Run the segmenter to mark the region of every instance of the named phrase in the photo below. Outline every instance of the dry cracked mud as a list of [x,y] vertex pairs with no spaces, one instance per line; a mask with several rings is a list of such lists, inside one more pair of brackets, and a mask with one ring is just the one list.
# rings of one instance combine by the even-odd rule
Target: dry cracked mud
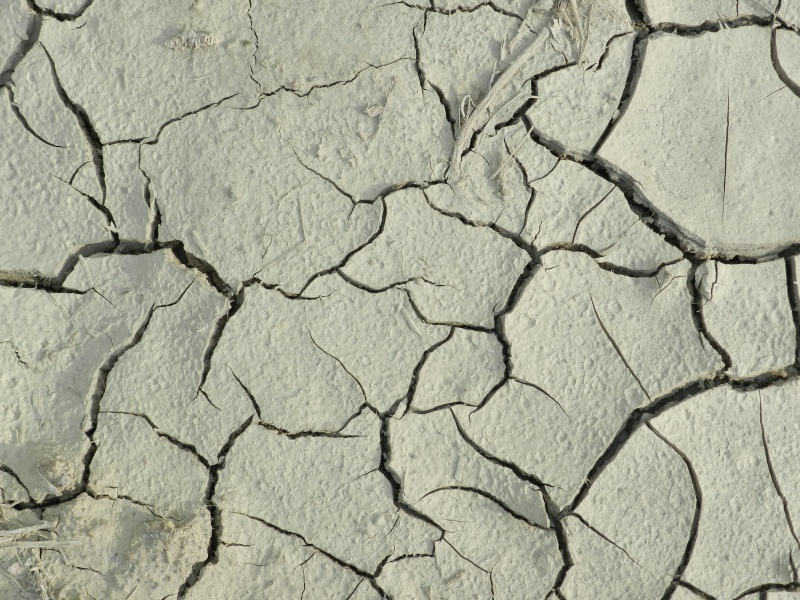
[[0,590],[0,600],[699,600],[800,600],[800,303],[796,258],[800,251],[800,0],[0,0]]

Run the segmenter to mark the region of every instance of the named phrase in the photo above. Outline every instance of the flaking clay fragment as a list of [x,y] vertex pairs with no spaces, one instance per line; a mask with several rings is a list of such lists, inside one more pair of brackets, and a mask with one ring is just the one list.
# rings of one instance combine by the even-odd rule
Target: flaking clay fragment
[[787,600],[800,597],[800,205],[797,201],[800,79],[799,0],[169,0],[0,0],[0,600]]
[[[548,523],[541,491],[537,486],[520,479],[512,470],[492,462],[479,454],[460,434],[453,416],[447,410],[425,415],[408,414],[392,423],[388,432],[394,449],[389,465],[394,471],[401,474],[405,500],[417,507],[424,499],[449,489],[461,489],[472,490],[492,500],[512,515],[535,526],[546,528]],[[425,445],[426,453],[420,453],[414,446],[420,443]]]
[[619,188],[614,187],[584,212],[575,224],[570,243],[585,245],[598,254],[595,260],[604,265],[623,268],[641,272],[655,272],[671,263],[677,263],[682,257],[681,249],[651,228],[649,219],[632,211],[628,200]]
[[177,35],[166,42],[165,46],[170,49],[179,51],[190,50],[198,50],[204,48],[209,48],[219,44],[219,38],[215,35],[211,33],[200,33],[190,30]]

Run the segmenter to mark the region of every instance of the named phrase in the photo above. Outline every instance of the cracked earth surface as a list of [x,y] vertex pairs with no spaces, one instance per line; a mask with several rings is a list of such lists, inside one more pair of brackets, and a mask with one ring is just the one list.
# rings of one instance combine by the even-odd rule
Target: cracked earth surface
[[800,173],[794,164],[800,137],[800,0],[299,0],[141,0],[0,0],[0,204],[0,600],[293,599],[791,600],[800,598],[800,307],[795,256],[800,253]]

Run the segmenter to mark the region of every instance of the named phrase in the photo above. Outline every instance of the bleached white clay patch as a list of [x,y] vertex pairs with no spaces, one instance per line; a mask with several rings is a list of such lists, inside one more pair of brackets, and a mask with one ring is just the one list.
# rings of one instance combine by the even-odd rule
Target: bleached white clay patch
[[[79,543],[44,550],[41,567],[50,579],[58,582],[58,592],[61,598],[76,600],[87,595],[98,597],[123,597],[138,592],[154,597],[164,597],[188,575],[196,562],[202,559],[206,540],[211,528],[207,511],[182,521],[176,521],[155,515],[148,507],[123,499],[93,498],[84,494],[62,505],[44,510],[44,517],[57,523],[53,531],[59,539],[74,541]],[[86,543],[89,532],[92,543]],[[127,556],[127,561],[119,560],[121,556]]]

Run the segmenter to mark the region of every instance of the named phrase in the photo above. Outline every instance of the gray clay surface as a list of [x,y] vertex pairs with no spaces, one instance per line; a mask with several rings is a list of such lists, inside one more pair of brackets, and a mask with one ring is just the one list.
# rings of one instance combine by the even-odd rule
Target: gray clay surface
[[800,598],[800,308],[796,256],[800,251],[800,0],[0,0],[0,600],[790,600]]

